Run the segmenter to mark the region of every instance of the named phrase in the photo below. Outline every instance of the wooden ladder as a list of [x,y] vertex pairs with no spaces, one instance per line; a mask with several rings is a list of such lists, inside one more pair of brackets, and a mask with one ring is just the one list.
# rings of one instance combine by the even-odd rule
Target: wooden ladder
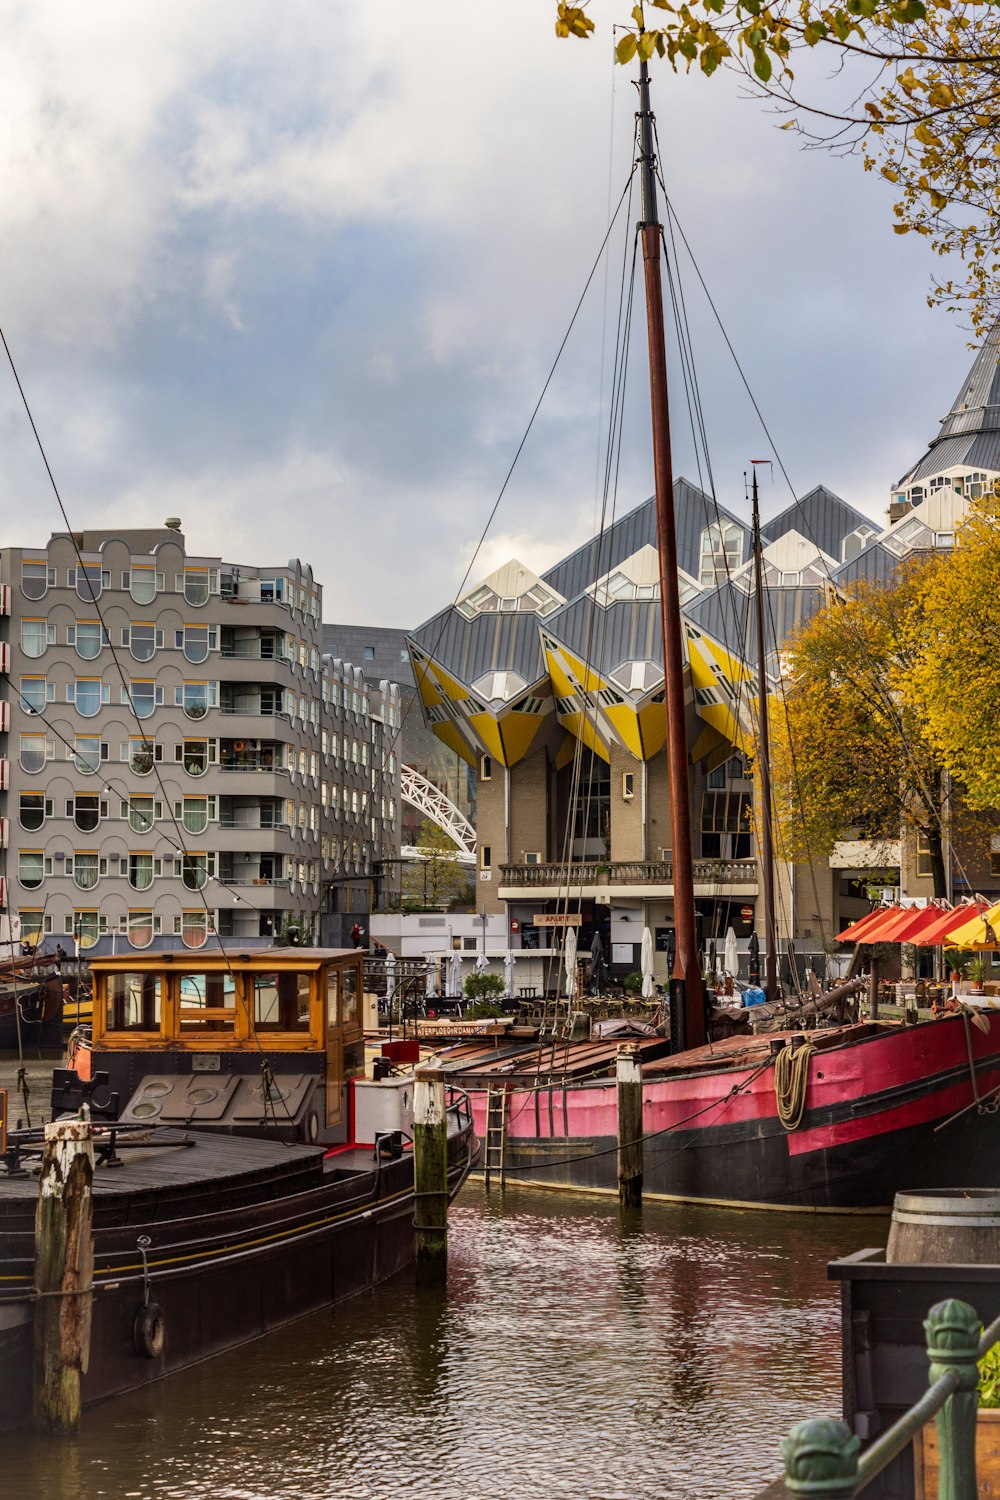
[[504,1168],[507,1118],[507,1085],[490,1085],[487,1089],[486,1112],[486,1125],[484,1149],[484,1171],[485,1187],[489,1188],[494,1174],[498,1179],[501,1187],[505,1186],[505,1172]]

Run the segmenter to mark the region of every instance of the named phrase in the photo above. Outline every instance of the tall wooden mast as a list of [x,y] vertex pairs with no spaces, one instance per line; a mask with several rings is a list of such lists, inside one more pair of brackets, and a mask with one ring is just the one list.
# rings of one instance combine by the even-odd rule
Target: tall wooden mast
[[757,475],[755,463],[752,475],[752,524],[754,571],[754,599],[758,668],[758,733],[757,762],[760,774],[761,815],[760,822],[760,854],[763,887],[765,952],[764,989],[768,1001],[776,1000],[776,944],[770,753],[763,591],[763,578]]
[[661,273],[661,228],[657,213],[653,121],[649,100],[648,65],[640,62],[640,151],[642,206],[641,224],[647,313],[655,493],[657,523],[664,664],[668,768],[671,809],[675,952],[671,984],[671,1044],[674,1051],[703,1045],[707,1038],[706,1016],[696,939],[689,771],[684,700],[684,660],[681,629],[670,439]]

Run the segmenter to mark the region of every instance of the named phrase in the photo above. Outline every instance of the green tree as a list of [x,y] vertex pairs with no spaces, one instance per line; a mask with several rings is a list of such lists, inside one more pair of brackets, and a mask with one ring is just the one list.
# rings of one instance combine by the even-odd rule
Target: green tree
[[791,641],[783,707],[773,715],[772,775],[776,817],[784,852],[799,859],[828,856],[837,840],[851,835],[883,843],[894,841],[907,828],[926,837],[936,896],[947,893],[941,833],[946,817],[946,762],[925,732],[924,717],[910,690],[912,675],[923,650],[928,598],[944,558],[935,555],[911,558],[890,585],[857,584],[846,597],[831,600]]
[[[967,303],[976,332],[983,333],[995,316],[997,272],[1000,268],[1000,197],[996,178],[1000,147],[1000,2],[994,0],[737,0],[648,0],[647,11],[659,24],[646,28],[642,4],[631,12],[636,29],[623,35],[615,47],[619,62],[664,57],[675,70],[697,67],[707,76],[722,68],[734,69],[786,117],[783,128],[800,131],[808,142],[859,155],[866,170],[876,170],[897,188],[894,230],[925,236],[939,256],[954,257],[962,268],[957,277],[945,272],[932,286],[932,300]],[[585,6],[557,1],[556,34],[586,38],[595,30]],[[816,69],[805,69],[806,83],[795,79],[798,54],[827,53],[829,66],[818,84]]]
[[423,819],[416,846],[422,857],[407,864],[403,878],[403,897],[408,904],[424,907],[446,908],[458,901],[471,899],[471,873],[459,863],[457,847],[446,832],[428,819]]
[[963,785],[965,801],[972,810],[1000,808],[1000,536],[1000,497],[991,494],[972,509],[958,534],[956,547],[929,576],[921,613],[921,646],[910,677],[910,690],[923,717],[923,733],[953,777]]

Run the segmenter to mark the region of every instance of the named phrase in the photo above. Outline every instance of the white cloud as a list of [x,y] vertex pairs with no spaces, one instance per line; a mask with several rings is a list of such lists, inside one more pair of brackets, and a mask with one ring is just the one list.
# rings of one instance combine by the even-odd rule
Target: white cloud
[[[627,74],[610,63],[610,5],[595,7],[603,38],[586,44],[555,41],[550,0],[509,0],[503,11],[446,0],[415,14],[412,3],[288,3],[242,0],[240,6],[137,6],[124,0],[41,0],[8,13],[0,65],[0,322],[9,336],[75,525],[185,519],[190,546],[245,561],[298,555],[313,562],[337,617],[413,625],[450,598],[516,450],[627,175],[635,98]],[[891,235],[889,194],[851,162],[804,154],[728,81],[662,73],[655,80],[662,152],[672,198],[799,491],[821,480],[862,508],[883,512],[889,486],[933,435],[969,362],[962,332],[923,306],[930,271],[924,246]],[[476,569],[485,572],[514,552],[539,571],[584,536],[592,522],[620,274],[632,237],[625,229],[596,282]],[[762,454],[760,429],[688,267],[683,272],[719,498],[740,510],[745,461]],[[0,382],[6,465],[5,541],[33,540],[58,523],[14,395]],[[631,358],[618,513],[645,498],[650,481],[644,354],[638,340]],[[680,379],[672,401],[677,471],[697,478]]]

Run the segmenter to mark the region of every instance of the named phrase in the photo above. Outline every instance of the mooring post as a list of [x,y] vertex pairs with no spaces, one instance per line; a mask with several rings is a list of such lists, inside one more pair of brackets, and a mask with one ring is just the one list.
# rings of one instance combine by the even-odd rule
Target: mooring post
[[444,1074],[437,1069],[415,1069],[414,1078],[414,1171],[415,1201],[414,1210],[416,1281],[421,1286],[444,1285],[447,1278],[448,1159],[447,1154],[447,1121]]
[[785,1485],[790,1494],[810,1500],[853,1500],[858,1474],[858,1454],[860,1440],[842,1420],[822,1418],[804,1421],[796,1425],[781,1445],[785,1463]]
[[35,1223],[34,1420],[36,1430],[45,1435],[75,1434],[79,1429],[81,1409],[81,1379],[88,1365],[93,1272],[92,1197],[94,1154],[90,1119],[52,1122],[46,1126]]
[[939,1500],[977,1500],[978,1491],[976,1471],[976,1432],[978,1405],[978,1346],[982,1322],[971,1305],[956,1299],[948,1299],[932,1307],[924,1323],[930,1367],[929,1376],[931,1385],[947,1372],[954,1371],[958,1378],[958,1388],[945,1402],[936,1417],[939,1452]]
[[643,1182],[643,1096],[640,1054],[637,1046],[630,1044],[619,1046],[616,1058],[618,1151],[617,1156],[619,1195],[620,1203],[623,1207],[641,1207]]

